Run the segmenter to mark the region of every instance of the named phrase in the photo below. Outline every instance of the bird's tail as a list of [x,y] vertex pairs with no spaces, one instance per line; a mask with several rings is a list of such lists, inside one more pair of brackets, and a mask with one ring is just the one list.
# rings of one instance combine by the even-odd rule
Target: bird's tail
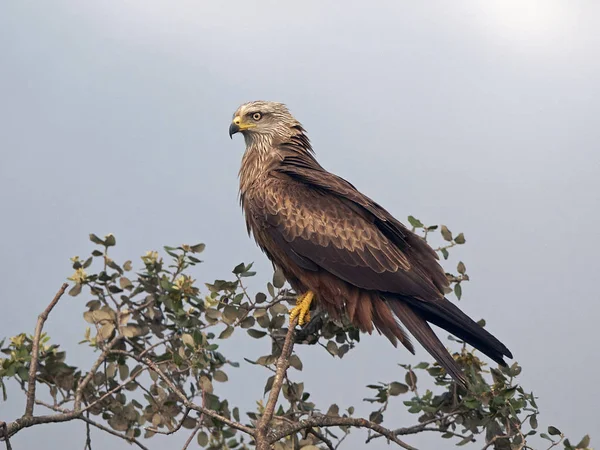
[[446,299],[427,302],[416,299],[403,297],[390,299],[389,304],[393,311],[408,330],[454,379],[463,385],[466,385],[466,379],[461,369],[431,328],[428,322],[440,327],[479,350],[498,363],[505,366],[504,355],[512,359],[512,354],[505,345],[470,318],[451,302]]

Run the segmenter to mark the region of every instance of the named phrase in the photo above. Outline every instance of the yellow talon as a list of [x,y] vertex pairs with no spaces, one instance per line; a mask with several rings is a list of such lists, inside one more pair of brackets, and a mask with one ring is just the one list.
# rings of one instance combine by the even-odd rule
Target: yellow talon
[[298,324],[302,325],[310,320],[310,314],[309,310],[315,294],[311,291],[307,291],[306,293],[299,296],[296,303],[296,306],[290,310],[290,324],[298,316]]

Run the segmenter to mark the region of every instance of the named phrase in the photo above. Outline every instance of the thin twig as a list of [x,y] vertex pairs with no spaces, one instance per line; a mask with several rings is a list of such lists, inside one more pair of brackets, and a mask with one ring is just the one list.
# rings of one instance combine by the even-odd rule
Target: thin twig
[[2,429],[2,435],[6,445],[6,450],[12,450],[12,445],[11,447],[10,439],[6,422],[2,421],[0,421],[0,429]]
[[138,358],[134,355],[129,355],[132,357],[145,364],[158,374],[160,378],[164,381],[174,394],[178,396],[184,405],[189,408],[204,414],[212,418],[222,422],[231,427],[244,432],[254,437],[254,429],[251,428],[229,419],[212,410],[195,404],[190,401],[181,390],[177,388],[169,378],[160,368],[156,363],[147,358]]
[[[134,438],[120,433],[109,428],[101,424],[94,421],[88,417],[81,415],[80,414],[78,418],[75,414],[72,418],[81,420],[95,427],[112,435],[120,438],[136,445],[143,450],[149,450],[144,445]],[[36,400],[36,404],[43,406],[51,410],[62,413],[62,415],[67,415],[75,413],[69,410],[51,405],[46,403],[42,401]],[[40,423],[46,423],[45,421]]]
[[[92,450],[91,440],[91,436],[90,423],[86,421],[86,441],[84,446],[84,450]],[[86,418],[89,419],[89,412],[86,413]]]
[[58,291],[53,299],[44,311],[39,315],[33,340],[30,366],[29,371],[27,397],[25,412],[24,416],[29,417],[33,415],[35,400],[36,382],[39,354],[39,345],[43,327],[50,313],[64,293],[68,286],[68,283],[64,283]]
[[335,450],[335,448],[333,444],[330,439],[329,439],[323,434],[316,430],[312,428],[308,428],[307,432],[313,435],[323,442],[328,448],[330,450]]
[[105,360],[108,355],[112,349],[124,336],[117,334],[104,348],[102,352],[90,369],[88,373],[84,378],[79,384],[76,390],[75,397],[74,411],[80,411],[81,407],[82,398],[83,390],[91,380],[100,366]]
[[202,423],[199,421],[195,428],[194,428],[192,432],[186,441],[182,449],[183,450],[187,450],[187,449],[195,436],[197,433],[202,427]]

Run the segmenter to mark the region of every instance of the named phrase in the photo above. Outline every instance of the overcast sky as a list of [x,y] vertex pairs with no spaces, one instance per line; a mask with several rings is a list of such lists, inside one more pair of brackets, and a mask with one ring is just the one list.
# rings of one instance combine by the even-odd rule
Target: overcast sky
[[[541,424],[554,424],[576,440],[588,432],[599,442],[597,381],[600,364],[597,325],[600,310],[597,285],[600,213],[600,26],[600,4],[592,1],[504,0],[437,2],[326,2],[100,0],[18,1],[0,3],[0,337],[33,330],[36,317],[71,271],[69,257],[89,254],[88,232],[117,235],[117,258],[129,259],[165,245],[206,242],[205,263],[195,273],[201,282],[226,277],[236,263],[256,261],[260,284],[270,279],[270,264],[246,234],[237,198],[237,172],[243,150],[243,139],[228,140],[227,130],[233,111],[243,102],[258,99],[284,101],[307,129],[322,165],[347,179],[404,221],[410,213],[428,223],[446,223],[454,232],[464,231],[468,243],[454,252],[453,266],[462,258],[472,279],[465,288],[461,307],[475,319],[486,317],[489,329],[507,344],[523,368],[522,385],[540,396]],[[322,404],[359,405],[368,392],[366,383],[398,379],[402,373],[397,363],[431,359],[420,346],[416,358],[373,335],[340,362],[313,347],[301,349],[306,387]],[[69,350],[70,363],[84,364],[94,356],[77,344],[86,325],[81,318],[85,297],[62,299],[48,322],[47,331]],[[14,449],[36,448],[43,444],[68,450],[82,448],[85,438],[82,424],[61,424],[23,430],[13,440]],[[257,367],[230,370],[226,394],[232,402],[252,408],[268,375]],[[234,357],[263,355],[268,342],[240,340],[226,348]],[[23,412],[23,396],[13,390],[8,403],[0,403],[0,420],[11,421]],[[397,401],[385,419],[389,427],[408,426],[417,420]],[[412,436],[405,440],[420,448],[454,448],[437,436]],[[97,447],[130,448],[123,442],[94,430]],[[149,448],[175,448],[188,436],[182,435],[171,440],[147,440]],[[366,435],[357,431],[351,445],[359,449]],[[335,389],[327,387],[327,380],[337,380]],[[385,447],[381,440],[372,449]]]

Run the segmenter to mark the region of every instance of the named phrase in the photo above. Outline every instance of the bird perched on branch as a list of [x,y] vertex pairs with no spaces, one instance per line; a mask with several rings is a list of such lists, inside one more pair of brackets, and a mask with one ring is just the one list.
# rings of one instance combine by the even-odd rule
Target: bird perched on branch
[[506,346],[480,326],[444,297],[444,292],[449,283],[435,252],[423,239],[409,230],[380,205],[361,193],[349,182],[327,171],[317,161],[305,130],[283,103],[255,101],[239,106],[228,129],[231,137],[240,131],[245,138],[246,148],[239,173],[241,202],[248,230],[271,261],[282,270],[289,283],[299,295],[296,306],[290,311],[290,322],[297,318],[301,326],[310,319],[310,306],[315,302],[335,318],[345,313],[352,323],[363,332],[371,333],[374,328],[384,335],[396,346],[398,341],[414,354],[414,348],[401,323],[456,381],[466,387],[466,378],[456,362],[430,327],[429,323],[437,325],[473,346],[501,365],[506,365],[503,356],[513,358]]

